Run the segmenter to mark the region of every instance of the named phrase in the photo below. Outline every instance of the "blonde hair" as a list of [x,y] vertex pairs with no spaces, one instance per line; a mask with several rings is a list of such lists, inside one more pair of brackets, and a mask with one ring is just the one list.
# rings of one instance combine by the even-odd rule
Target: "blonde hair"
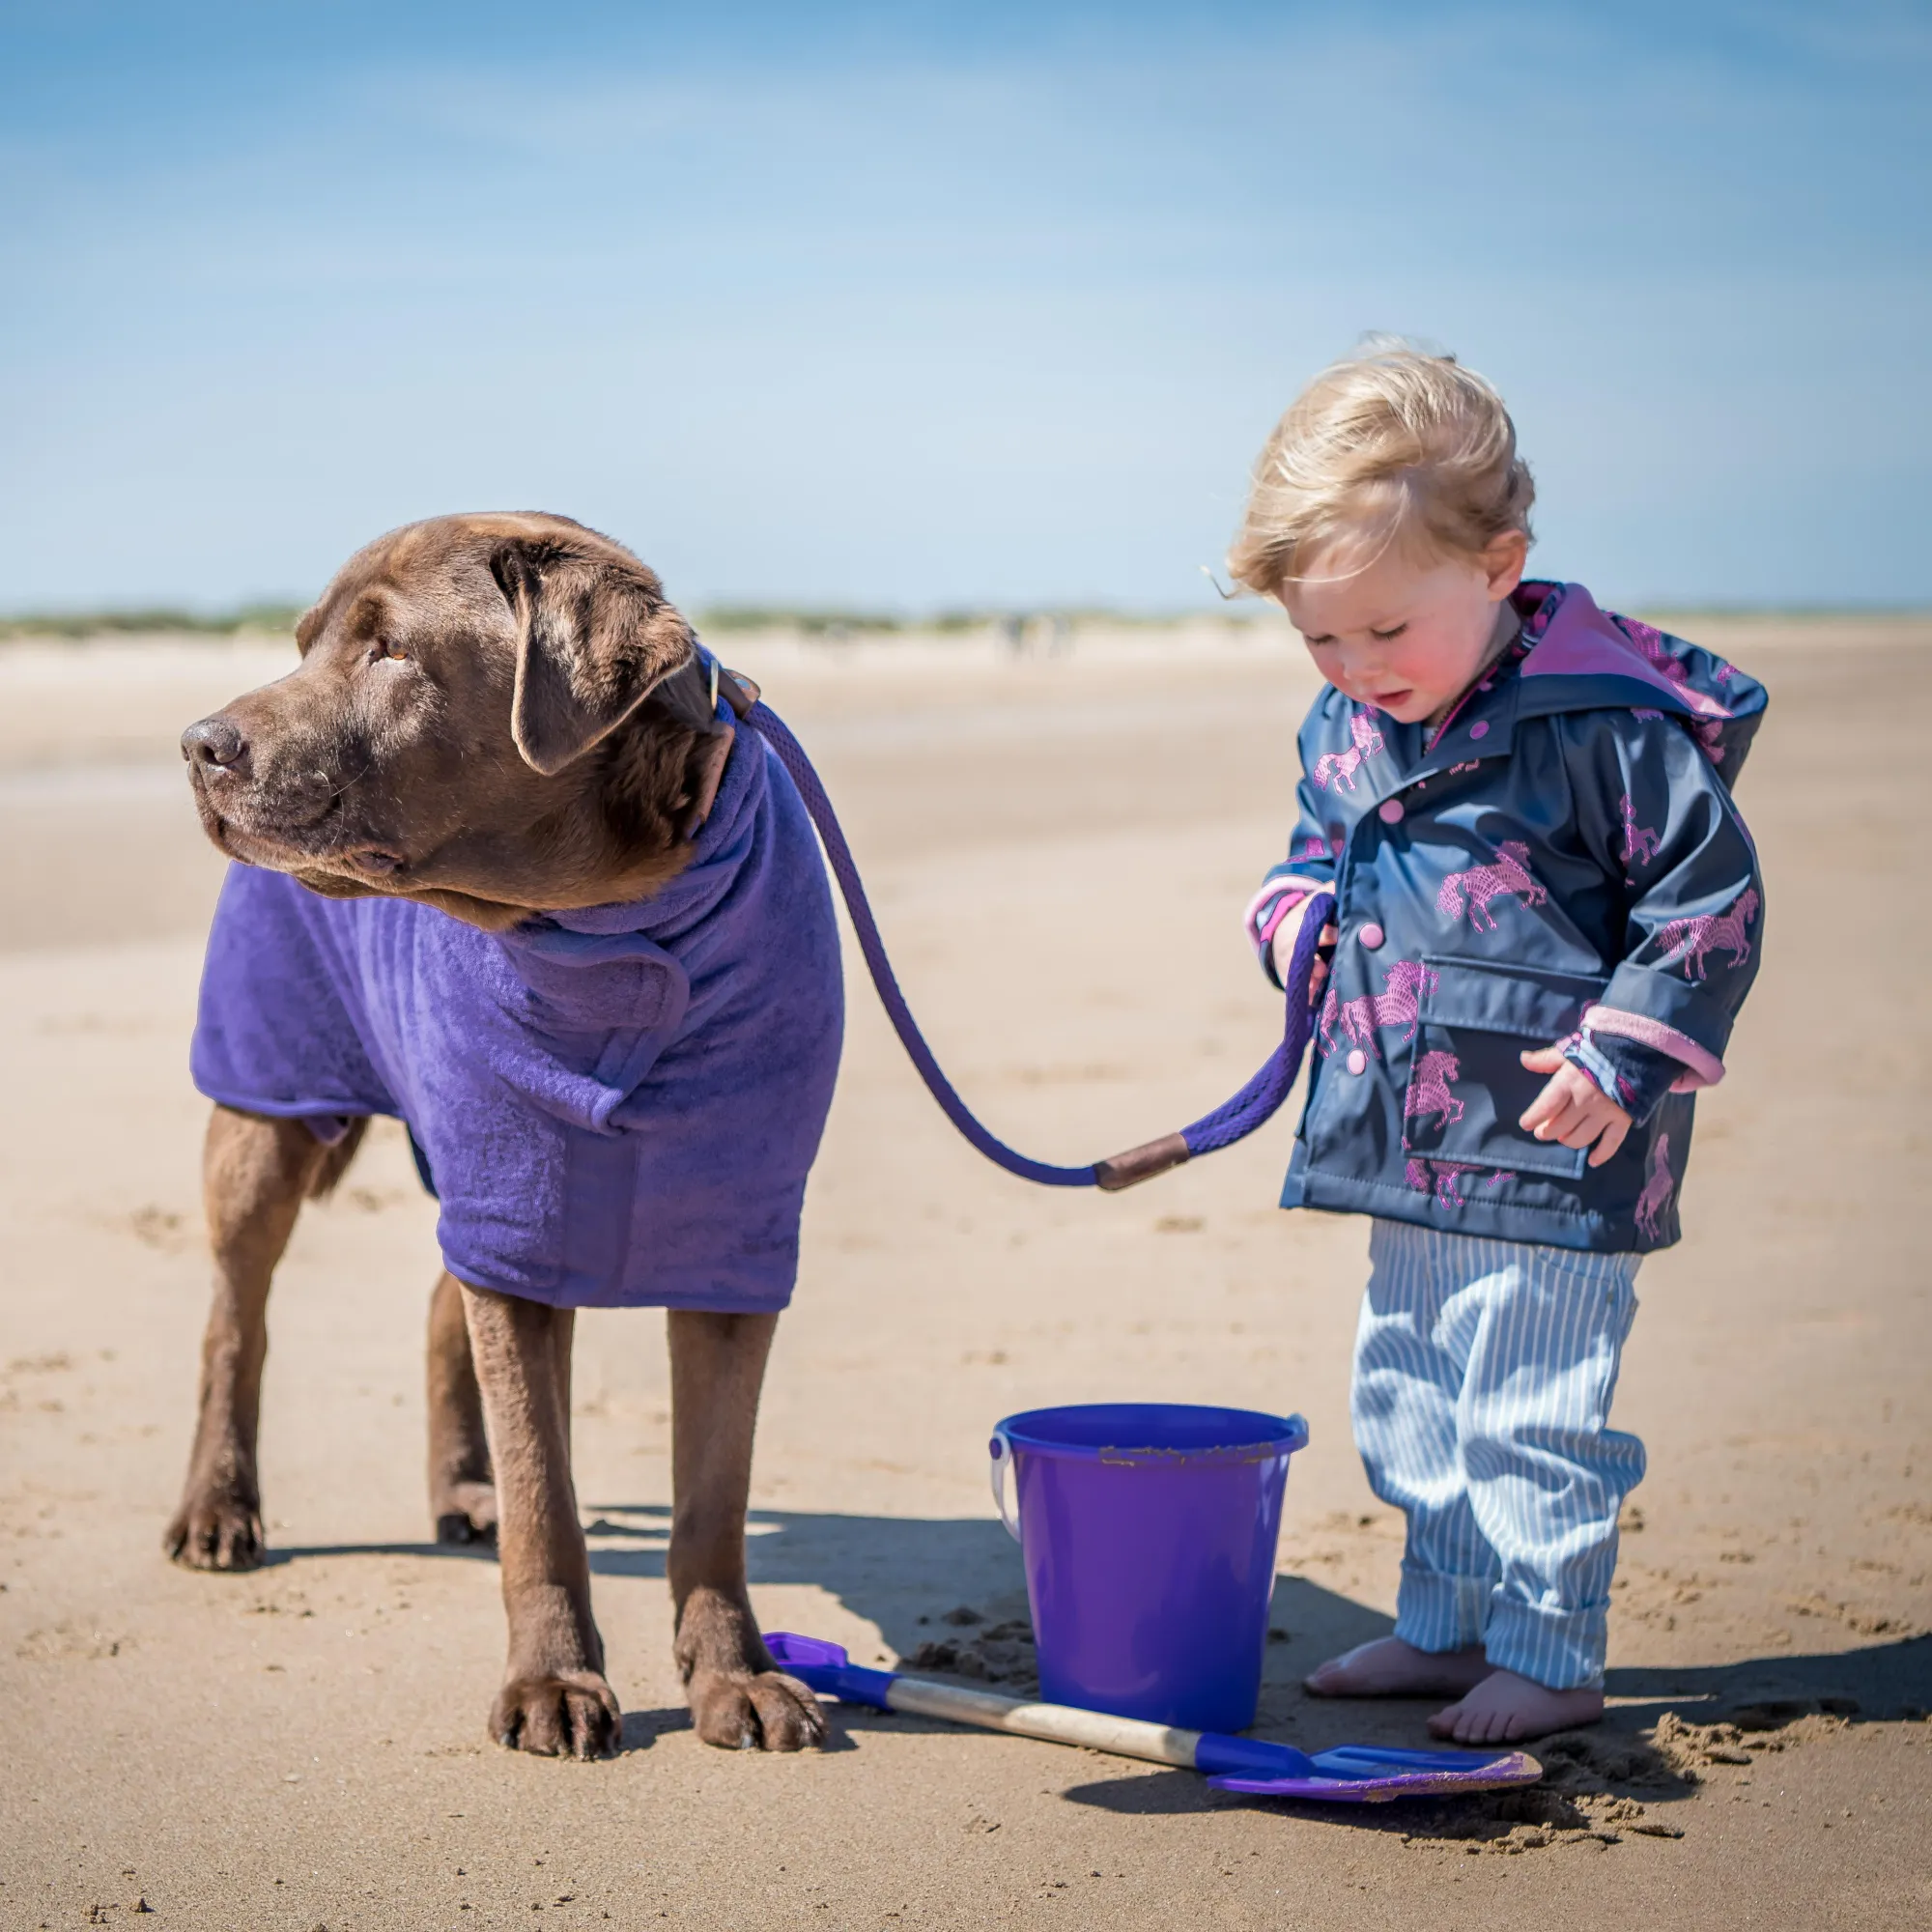
[[1393,543],[1411,545],[1427,554],[1474,556],[1509,530],[1528,534],[1534,485],[1528,466],[1518,454],[1514,425],[1499,396],[1483,378],[1447,355],[1428,354],[1398,338],[1374,337],[1316,377],[1278,422],[1257,460],[1249,502],[1227,562],[1236,582],[1262,595],[1277,595],[1285,583],[1309,577],[1308,565],[1342,539],[1367,551],[1355,567],[1363,570]]

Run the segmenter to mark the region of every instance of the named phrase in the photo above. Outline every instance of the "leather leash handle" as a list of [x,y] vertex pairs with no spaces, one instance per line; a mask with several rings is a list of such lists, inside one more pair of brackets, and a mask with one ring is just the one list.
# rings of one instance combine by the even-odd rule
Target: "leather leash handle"
[[1181,1133],[1174,1132],[1094,1163],[1095,1185],[1102,1191],[1118,1192],[1167,1172],[1190,1159],[1193,1153]]

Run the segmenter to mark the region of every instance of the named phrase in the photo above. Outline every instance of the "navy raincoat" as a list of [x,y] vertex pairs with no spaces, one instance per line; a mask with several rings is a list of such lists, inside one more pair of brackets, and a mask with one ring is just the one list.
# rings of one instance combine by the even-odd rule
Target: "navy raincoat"
[[[1362,1212],[1480,1236],[1605,1252],[1646,1251],[1674,1243],[1696,1089],[1720,1079],[1730,1031],[1759,962],[1765,904],[1755,851],[1730,793],[1767,702],[1763,687],[1705,650],[1600,609],[1580,585],[1540,582],[1515,593],[1522,634],[1439,727],[1400,724],[1325,687],[1300,731],[1299,816],[1286,863],[1274,869],[1249,915],[1261,942],[1300,889],[1334,890],[1340,937],[1310,1059],[1310,1085],[1281,1205]],[[1535,1140],[1516,1123],[1548,1078],[1521,1067],[1520,1052],[1559,1042],[1636,1121],[1617,1155],[1592,1170],[1585,1151]]]

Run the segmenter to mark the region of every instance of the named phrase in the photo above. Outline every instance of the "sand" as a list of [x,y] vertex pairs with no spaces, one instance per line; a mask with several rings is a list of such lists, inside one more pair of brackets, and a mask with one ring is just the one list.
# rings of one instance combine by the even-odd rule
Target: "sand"
[[[0,1927],[156,1921],[192,1927],[1232,1925],[1921,1926],[1932,1915],[1932,1450],[1928,1274],[1911,1208],[1924,1199],[1928,916],[1922,891],[1932,624],[1705,626],[1773,689],[1774,711],[1741,788],[1771,882],[1766,963],[1721,1088],[1702,1101],[1683,1245],[1646,1264],[1617,1417],[1648,1441],[1652,1473],[1630,1506],[1613,1627],[1607,1724],[1546,1747],[1549,1782],[1511,1801],[1294,1811],[1214,1796],[1188,1775],[867,1714],[838,1718],[834,1749],[790,1759],[710,1751],[689,1732],[670,1664],[663,1555],[669,1473],[661,1317],[594,1314],[579,1330],[577,1457],[626,1750],[593,1767],[507,1755],[483,1736],[502,1641],[493,1564],[426,1544],[420,1353],[434,1223],[395,1132],[379,1132],[334,1204],[304,1218],[274,1299],[262,1461],[273,1557],[248,1577],[178,1571],[157,1547],[184,1468],[206,1290],[196,1172],[203,1111],[184,1067],[202,934],[220,871],[191,814],[172,740],[193,716],[287,665],[287,645],[153,640],[0,650],[0,1062],[9,1072],[0,1189],[8,1236],[0,1313]],[[1240,1148],[1112,1200],[1024,1189],[951,1137],[855,977],[849,1051],[761,1420],[751,1551],[759,1614],[881,1661],[939,1643],[953,1665],[1025,1683],[1024,1584],[983,1482],[987,1424],[1027,1405],[1115,1397],[1225,1401],[1306,1412],[1314,1435],[1291,1480],[1261,1730],[1312,1747],[1357,1738],[1421,1744],[1428,1706],[1315,1704],[1294,1686],[1321,1655],[1388,1627],[1400,1523],[1368,1493],[1347,1435],[1347,1369],[1366,1225],[1274,1210],[1288,1117]],[[1228,1093],[1264,1054],[1278,1017],[1236,931],[1237,907],[1285,837],[1293,729],[1310,684],[1277,634],[1082,637],[1069,656],[1013,661],[976,639],[826,647],[753,639],[731,648],[817,753],[869,876],[902,976],[942,1057],[996,1127],[1044,1158],[1086,1159],[1165,1130]]]

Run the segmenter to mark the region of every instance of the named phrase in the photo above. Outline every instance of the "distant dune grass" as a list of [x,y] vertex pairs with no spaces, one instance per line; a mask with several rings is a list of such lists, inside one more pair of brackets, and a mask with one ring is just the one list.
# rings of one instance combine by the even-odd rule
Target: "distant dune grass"
[[0,617],[0,639],[40,638],[81,638],[104,635],[205,634],[233,635],[244,633],[290,634],[306,605],[299,603],[261,603],[213,613],[168,607],[128,608],[47,612],[22,612]]
[[831,638],[908,633],[952,634],[1046,624],[1068,629],[1084,625],[1161,627],[1209,618],[1241,623],[1260,613],[1255,606],[1228,611],[1125,611],[1098,606],[970,607],[910,613],[820,607],[720,604],[701,608],[694,617],[700,630],[720,633],[782,630],[810,637]]

